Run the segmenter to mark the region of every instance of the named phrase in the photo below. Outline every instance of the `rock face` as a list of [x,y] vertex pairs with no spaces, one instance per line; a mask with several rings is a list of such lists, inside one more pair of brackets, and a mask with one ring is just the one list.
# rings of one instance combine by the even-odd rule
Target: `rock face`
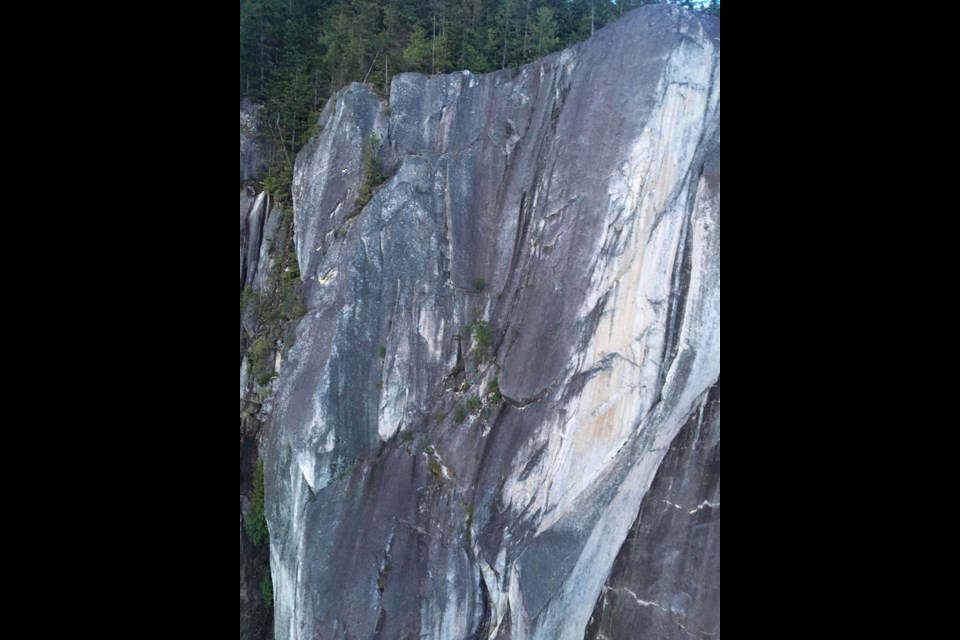
[[[719,637],[720,124],[720,22],[665,5],[635,11],[583,44],[518,70],[489,75],[397,76],[387,104],[357,84],[332,99],[322,117],[323,132],[300,153],[294,179],[296,249],[308,307],[282,365],[264,441],[277,638],[526,638]],[[373,134],[390,177],[359,213],[354,206],[363,178],[362,142]],[[257,269],[244,249],[241,196],[241,289]]]
[[590,640],[625,637],[687,640],[691,637],[720,638],[720,388],[718,384],[672,445],[643,504],[640,514],[618,558],[596,610],[586,638]]
[[242,100],[240,106],[240,182],[259,178],[263,168],[263,158],[261,150],[256,140],[258,112],[260,108],[247,100]]
[[[247,335],[251,335],[254,329],[251,314],[244,314],[241,306],[240,333],[240,532],[240,640],[258,640],[271,637],[271,618],[267,607],[263,603],[262,582],[268,567],[267,550],[254,547],[244,535],[244,521],[249,512],[253,476],[256,463],[262,424],[258,417],[259,409],[250,402],[249,383],[243,359],[248,347]],[[242,103],[240,113],[241,138],[240,159],[241,184],[240,191],[240,281],[241,301],[245,290],[256,291],[264,286],[265,278],[263,273],[269,263],[269,244],[276,225],[276,215],[271,215],[269,199],[263,194],[258,195],[251,187],[242,184],[245,180],[258,178],[259,152],[255,139],[256,109],[251,105]]]
[[262,234],[269,204],[266,194],[257,194],[253,188],[242,183],[261,177],[262,155],[256,140],[258,107],[247,101],[242,101],[240,107],[240,287],[241,291],[255,282],[261,250]]

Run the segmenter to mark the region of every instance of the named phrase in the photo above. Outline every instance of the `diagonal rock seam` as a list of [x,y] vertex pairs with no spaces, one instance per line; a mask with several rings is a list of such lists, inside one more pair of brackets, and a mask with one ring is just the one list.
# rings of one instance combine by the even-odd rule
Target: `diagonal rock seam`
[[[322,131],[298,156],[293,185],[295,241],[307,308],[262,415],[277,638],[580,638],[621,637],[638,614],[604,601],[622,594],[684,614],[672,628],[641,620],[658,637],[719,636],[719,515],[719,489],[699,495],[719,477],[719,423],[720,326],[720,22],[675,7],[651,6],[633,12],[583,44],[517,70],[487,75],[397,76],[386,104],[362,85],[351,85],[330,101],[321,117]],[[270,234],[270,204],[241,193],[241,291],[266,259],[250,250]],[[657,548],[643,533],[650,522],[659,531],[707,531],[679,536],[706,544],[703,566],[678,565],[644,556],[635,547]],[[357,217],[352,212],[362,177],[362,141],[372,134],[381,141],[379,153],[392,174]],[[689,494],[670,495],[664,469],[686,479],[709,459],[717,461],[689,482]],[[625,565],[645,567],[645,574],[678,575],[669,587],[623,571]],[[478,321],[490,332],[487,355],[479,353]],[[715,573],[704,590],[687,583]],[[241,360],[241,400],[249,385]]]

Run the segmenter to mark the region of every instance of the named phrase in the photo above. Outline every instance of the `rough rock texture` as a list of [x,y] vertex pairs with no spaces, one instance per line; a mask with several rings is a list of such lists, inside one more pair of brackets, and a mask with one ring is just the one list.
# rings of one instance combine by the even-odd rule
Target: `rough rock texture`
[[630,637],[664,640],[712,639],[720,637],[720,388],[718,384],[672,445],[643,504],[640,515],[615,563],[613,571],[595,612],[587,636],[588,640],[624,637],[623,629],[631,630]]
[[[272,241],[278,230],[279,218],[277,209],[268,194],[259,192],[249,184],[240,184],[240,219],[239,223],[240,239],[240,292],[247,290],[264,292],[267,286],[267,276],[271,265],[269,252]],[[256,138],[257,114],[261,107],[242,100],[240,111],[240,163],[241,183],[262,178],[262,152]],[[241,376],[241,398],[244,397],[245,382]],[[254,319],[246,318],[249,324]],[[254,327],[247,326],[251,332]],[[245,319],[241,317],[241,325]]]
[[257,275],[263,240],[264,225],[269,207],[269,197],[264,193],[256,193],[251,187],[245,186],[240,189],[240,291],[254,285]]
[[257,127],[257,118],[260,107],[246,100],[242,100],[240,104],[240,181],[243,182],[261,177],[264,162],[262,152],[256,141]]
[[[589,627],[597,637],[661,637],[658,621],[644,620],[649,636],[636,636],[619,600],[604,608],[603,596],[626,589],[670,609],[691,633],[719,634],[719,598],[699,594],[719,584],[719,536],[688,533],[674,547],[655,539],[700,522],[664,522],[649,533],[637,513],[657,513],[649,490],[657,474],[691,478],[684,461],[661,465],[684,426],[708,412],[719,441],[719,404],[708,399],[720,376],[720,22],[671,7],[653,6],[631,13],[584,44],[518,70],[489,75],[397,76],[388,105],[357,84],[330,101],[322,117],[323,132],[300,153],[294,183],[297,252],[309,307],[283,365],[264,444],[277,638],[583,638]],[[353,212],[362,176],[361,141],[372,133],[382,142],[380,153],[392,175],[358,216]],[[677,549],[702,555],[707,579],[669,557]]]
[[[272,637],[271,616],[263,603],[262,580],[268,566],[267,550],[255,548],[244,536],[244,519],[249,513],[252,478],[257,460],[262,423],[258,416],[259,408],[250,401],[247,370],[243,358],[248,346],[244,326],[245,320],[249,330],[252,320],[249,316],[245,319],[241,308],[240,329],[240,502],[240,640],[259,640]],[[240,290],[262,288],[265,276],[261,275],[261,262],[269,263],[268,247],[277,216],[270,214],[270,202],[264,194],[258,194],[250,187],[242,185],[240,189]],[[258,178],[259,150],[253,138],[256,108],[248,104],[241,103],[240,119],[241,127],[240,162],[241,181]]]
[[242,183],[262,177],[262,153],[256,138],[258,106],[244,100],[240,104],[240,285],[240,291],[254,284],[260,257],[264,226],[270,206],[268,195],[262,193],[258,194],[252,187]]

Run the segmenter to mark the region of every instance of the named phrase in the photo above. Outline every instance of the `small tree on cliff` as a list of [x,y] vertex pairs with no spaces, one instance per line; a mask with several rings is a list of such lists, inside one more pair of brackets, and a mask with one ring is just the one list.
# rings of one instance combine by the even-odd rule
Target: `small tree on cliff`
[[383,163],[378,154],[380,142],[376,135],[372,133],[363,141],[363,175],[353,215],[358,215],[371,200],[375,191],[385,180],[383,172]]

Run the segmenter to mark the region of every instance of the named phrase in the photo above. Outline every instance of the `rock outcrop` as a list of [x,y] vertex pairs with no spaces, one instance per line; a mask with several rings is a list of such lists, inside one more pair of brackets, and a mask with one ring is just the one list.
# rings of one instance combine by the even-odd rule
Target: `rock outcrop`
[[240,182],[261,178],[264,162],[261,148],[257,141],[258,115],[261,108],[247,100],[242,100],[240,104]]
[[[264,439],[276,628],[280,640],[324,638],[449,638],[719,637],[720,121],[720,21],[671,7],[653,6],[633,12],[583,44],[521,69],[487,75],[397,76],[387,103],[357,84],[331,99],[321,118],[323,130],[298,156],[293,188],[297,254],[307,310],[282,361]],[[363,142],[374,137],[389,177],[360,211],[355,205],[364,180]],[[249,248],[264,245],[248,201],[246,253],[241,193],[241,290],[259,269]],[[241,399],[249,384],[241,361]]]
[[586,638],[592,640],[621,637],[687,640],[691,637],[720,639],[720,388],[719,383],[674,441],[643,504],[640,514],[619,556],[598,604]]
[[266,276],[264,272],[270,265],[270,243],[276,228],[277,215],[272,214],[269,198],[243,182],[260,178],[260,151],[256,139],[256,107],[242,101],[240,111],[241,142],[240,147],[240,280],[241,302],[240,331],[240,566],[240,640],[259,640],[273,636],[270,627],[272,620],[262,594],[263,581],[268,572],[269,564],[266,549],[255,547],[244,534],[244,522],[250,515],[252,480],[259,455],[259,444],[262,426],[258,404],[259,398],[254,392],[244,357],[249,347],[249,336],[256,332],[254,305],[244,304],[244,299],[265,288]]

